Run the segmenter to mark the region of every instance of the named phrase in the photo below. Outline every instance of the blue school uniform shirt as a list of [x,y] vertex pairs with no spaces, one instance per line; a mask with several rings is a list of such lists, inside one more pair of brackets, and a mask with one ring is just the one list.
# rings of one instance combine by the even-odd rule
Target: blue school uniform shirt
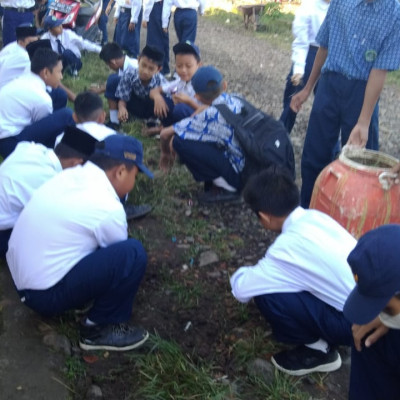
[[228,124],[214,105],[219,104],[225,104],[236,114],[240,113],[242,106],[240,100],[226,93],[223,93],[213,101],[211,106],[200,113],[174,124],[174,132],[184,140],[189,140],[205,142],[210,142],[218,144],[224,152],[224,154],[229,160],[234,170],[238,173],[242,171],[244,167],[245,161],[243,152],[234,134],[232,126]]
[[115,96],[119,99],[126,101],[126,102],[130,100],[131,95],[132,91],[137,97],[144,98],[149,97],[150,91],[156,87],[163,85],[167,83],[167,81],[163,75],[157,72],[151,79],[151,80],[147,86],[143,85],[139,77],[138,68],[128,68],[123,74],[116,90]]
[[368,80],[371,69],[394,70],[398,69],[400,65],[400,5],[398,0],[376,0],[369,2],[362,0],[332,0],[325,19],[321,27],[316,39],[320,46],[328,48],[328,56],[322,69],[322,73],[329,71],[341,73],[350,79]]

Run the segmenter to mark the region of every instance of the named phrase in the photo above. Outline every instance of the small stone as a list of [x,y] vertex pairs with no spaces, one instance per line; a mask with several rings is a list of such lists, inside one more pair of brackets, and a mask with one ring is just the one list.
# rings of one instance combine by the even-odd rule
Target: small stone
[[48,346],[58,351],[60,351],[69,356],[72,352],[71,348],[71,344],[69,340],[66,336],[59,334],[53,332],[48,334],[43,337],[43,343]]
[[211,249],[200,254],[199,261],[199,266],[202,267],[206,266],[219,261],[219,259],[218,255],[213,251]]
[[192,210],[191,209],[187,209],[185,212],[185,216],[187,216],[187,217],[191,215],[192,214]]
[[91,385],[87,391],[86,395],[86,399],[88,400],[92,400],[104,398],[101,390],[99,386],[95,385]]
[[275,378],[274,368],[272,364],[268,361],[260,358],[256,358],[248,363],[247,366],[247,370],[248,374],[253,375],[258,375],[262,377],[263,379],[265,384],[268,385],[273,383]]
[[210,279],[211,278],[216,279],[221,277],[221,272],[219,271],[212,271],[214,272],[208,272],[207,275]]

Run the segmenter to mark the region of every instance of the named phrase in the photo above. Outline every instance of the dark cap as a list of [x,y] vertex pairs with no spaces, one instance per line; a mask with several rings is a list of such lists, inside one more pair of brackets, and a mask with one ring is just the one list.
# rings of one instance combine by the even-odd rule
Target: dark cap
[[52,50],[52,48],[51,43],[49,39],[43,39],[35,41],[29,43],[26,47],[28,54],[31,61],[33,57],[35,52],[40,48],[46,48]]
[[139,170],[151,178],[153,178],[153,175],[143,163],[143,147],[140,141],[130,136],[118,133],[107,137],[103,141],[98,143],[96,147],[95,154],[100,154],[125,163],[131,163],[137,166]]
[[157,47],[146,45],[143,49],[140,56],[144,56],[148,58],[160,66],[162,65],[164,57],[164,53],[157,48]]
[[89,157],[92,155],[95,149],[95,145],[99,142],[92,136],[88,133],[76,127],[71,126],[67,126],[64,133],[60,143],[62,143],[83,154]]
[[349,255],[347,260],[353,272],[356,276],[357,284],[347,299],[343,311],[345,316],[350,322],[358,324],[365,324],[373,320],[382,311],[389,301],[400,289],[400,225],[395,225],[385,225],[371,231],[362,236],[353,250]]
[[207,93],[212,92],[221,88],[223,80],[222,74],[215,67],[211,66],[205,66],[199,68],[193,76],[191,82],[194,89],[196,93]]
[[38,36],[39,33],[38,32],[36,27],[31,25],[32,24],[20,24],[16,29],[16,39],[18,40],[23,39],[27,37],[31,37]]
[[186,42],[180,42],[173,46],[173,51],[175,55],[182,53],[185,54],[192,54],[199,58],[200,58],[200,51],[197,45],[195,45],[192,41],[188,40],[184,41]]
[[49,15],[45,17],[43,25],[44,29],[47,30],[61,25],[64,23],[65,19],[58,19],[53,15]]

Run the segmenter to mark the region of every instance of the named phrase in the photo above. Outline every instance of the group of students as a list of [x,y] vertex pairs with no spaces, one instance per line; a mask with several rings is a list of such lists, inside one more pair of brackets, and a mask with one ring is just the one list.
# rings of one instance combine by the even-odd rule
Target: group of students
[[[49,49],[39,49],[33,54],[30,71],[0,89],[5,125],[0,114],[0,153],[6,158],[0,167],[1,186],[0,207],[9,207],[9,219],[0,228],[8,243],[7,261],[21,301],[42,315],[54,315],[95,301],[80,326],[80,346],[84,349],[130,350],[143,344],[148,336],[147,331],[129,324],[133,301],[146,269],[146,253],[139,241],[128,239],[123,200],[133,188],[138,171],[153,176],[143,163],[143,148],[137,139],[114,132],[131,116],[144,119],[158,118],[161,143],[160,169],[168,173],[177,156],[197,181],[204,182],[204,191],[198,200],[205,203],[237,201],[241,193],[264,227],[280,234],[256,266],[241,267],[230,279],[233,295],[242,303],[252,299],[271,326],[276,340],[298,346],[273,355],[271,362],[279,369],[291,375],[333,371],[341,367],[338,345],[353,346],[349,399],[397,399],[400,392],[399,365],[400,268],[397,264],[400,226],[388,225],[369,232],[357,242],[345,229],[328,216],[315,210],[307,210],[306,193],[311,182],[303,168],[321,166],[330,160],[340,132],[343,145],[348,140],[365,146],[365,136],[387,70],[399,68],[399,47],[394,42],[400,31],[393,32],[400,22],[400,7],[396,0],[356,0],[344,3],[339,0],[332,0],[316,39],[319,45],[310,77],[304,88],[290,100],[293,111],[297,111],[312,90],[322,70],[307,133],[302,165],[303,184],[301,196],[291,176],[279,167],[263,171],[244,182],[240,177],[247,159],[233,131],[215,105],[225,104],[237,115],[242,109],[240,98],[229,95],[221,72],[213,66],[202,66],[199,47],[189,40],[179,42],[174,48],[177,79],[168,82],[162,74],[164,56],[157,46],[146,45],[136,60],[127,56],[117,43],[104,44],[99,56],[114,72],[107,80],[105,91],[114,130],[104,127],[104,115],[90,109],[97,95],[85,93],[76,98],[74,114],[79,114],[80,101],[85,104],[86,122],[75,127],[78,116],[68,113],[69,122],[45,136],[42,128],[39,135],[31,133],[35,125],[52,115],[53,100],[46,91],[46,85],[58,88],[62,67],[61,55]],[[13,181],[35,170],[35,161],[44,170],[25,180],[34,186],[18,207],[10,194],[13,187],[18,196],[26,192]],[[23,108],[16,100],[37,93]],[[53,151],[55,139],[63,131],[64,135]],[[28,114],[40,104],[44,111]],[[19,113],[9,113],[8,104]],[[314,120],[322,124],[317,130]]]

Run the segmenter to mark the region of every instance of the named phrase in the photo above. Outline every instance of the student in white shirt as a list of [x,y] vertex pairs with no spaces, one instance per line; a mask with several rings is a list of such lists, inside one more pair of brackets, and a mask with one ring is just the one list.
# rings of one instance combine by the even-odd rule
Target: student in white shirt
[[21,26],[16,28],[16,36],[17,40],[4,47],[0,52],[0,88],[4,86],[7,83],[18,77],[22,74],[30,71],[30,61],[28,53],[26,50],[26,46],[30,43],[37,40],[38,36],[36,27],[32,26]]
[[71,309],[81,308],[90,301],[94,302],[80,328],[80,347],[85,350],[95,350],[99,349],[123,351],[138,347],[148,339],[148,331],[127,324],[131,317],[133,302],[146,268],[147,256],[142,244],[134,239],[128,239],[126,216],[120,199],[133,189],[139,170],[152,178],[151,172],[143,165],[143,149],[141,143],[131,136],[121,135],[109,135],[103,142],[98,143],[94,154],[84,165],[64,170],[40,187],[25,207],[16,223],[10,238],[7,262],[21,301],[40,314],[47,316],[57,315]]
[[237,270],[230,280],[233,295],[241,302],[246,303],[253,297],[256,304],[262,314],[270,324],[275,338],[279,341],[297,345],[298,347],[274,355],[271,360],[275,367],[288,374],[298,376],[313,372],[327,372],[337,370],[341,365],[341,358],[334,346],[341,345],[351,345],[352,337],[350,323],[344,318],[342,310],[347,297],[355,285],[354,279],[346,260],[348,255],[356,244],[356,240],[341,226],[329,216],[316,210],[305,210],[299,206],[299,191],[289,174],[282,170],[271,168],[252,177],[244,189],[244,199],[257,215],[264,228],[280,233],[263,258],[254,266],[245,266]]
[[64,29],[62,25],[64,21],[63,19],[58,19],[54,16],[47,16],[44,20],[44,29],[48,31],[41,38],[50,40],[53,50],[62,56],[63,66],[63,71],[73,75],[77,75],[78,71],[82,68],[81,53],[82,50],[86,50],[90,52],[100,53],[102,47],[92,42],[84,39],[73,31],[69,29]]
[[119,129],[118,108],[118,98],[114,95],[124,71],[131,68],[138,68],[138,60],[131,58],[124,54],[121,48],[118,44],[113,42],[114,43],[108,43],[104,45],[99,55],[99,56],[115,73],[109,75],[107,79],[105,90],[105,96],[108,102],[110,114],[110,120],[108,124],[111,128],[118,130]]
[[4,257],[8,247],[8,241],[12,230],[18,217],[36,189],[49,180],[63,169],[84,163],[94,151],[94,147],[97,140],[86,132],[74,127],[67,127],[64,135],[61,141],[54,150],[33,142],[20,142],[14,151],[0,165],[0,257]]
[[315,57],[319,47],[315,40],[320,27],[325,18],[329,6],[330,0],[308,0],[303,2],[297,10],[292,26],[292,31],[294,38],[292,45],[292,66],[287,78],[283,101],[283,111],[280,118],[288,131],[290,133],[295,123],[297,113],[290,108],[290,102],[293,95],[303,89],[310,75],[314,63]]
[[163,0],[162,21],[162,27],[164,32],[168,32],[168,28],[172,6],[176,7],[174,15],[174,26],[179,42],[185,42],[187,39],[194,43],[196,39],[197,27],[197,14],[199,10],[200,15],[203,15],[205,10],[205,0]]
[[133,58],[138,58],[140,51],[140,32],[142,20],[142,4],[141,0],[116,0],[116,7],[114,15],[114,22],[116,25],[114,33],[114,41]]
[[52,100],[46,90],[46,85],[57,89],[62,78],[62,64],[60,56],[49,49],[41,48],[35,52],[31,62],[31,71],[10,82],[0,89],[0,155],[4,158],[9,155],[20,141],[32,141],[43,144],[48,147],[54,147],[55,139],[68,125],[75,125],[72,115],[72,111],[68,108],[63,108],[53,112]]

